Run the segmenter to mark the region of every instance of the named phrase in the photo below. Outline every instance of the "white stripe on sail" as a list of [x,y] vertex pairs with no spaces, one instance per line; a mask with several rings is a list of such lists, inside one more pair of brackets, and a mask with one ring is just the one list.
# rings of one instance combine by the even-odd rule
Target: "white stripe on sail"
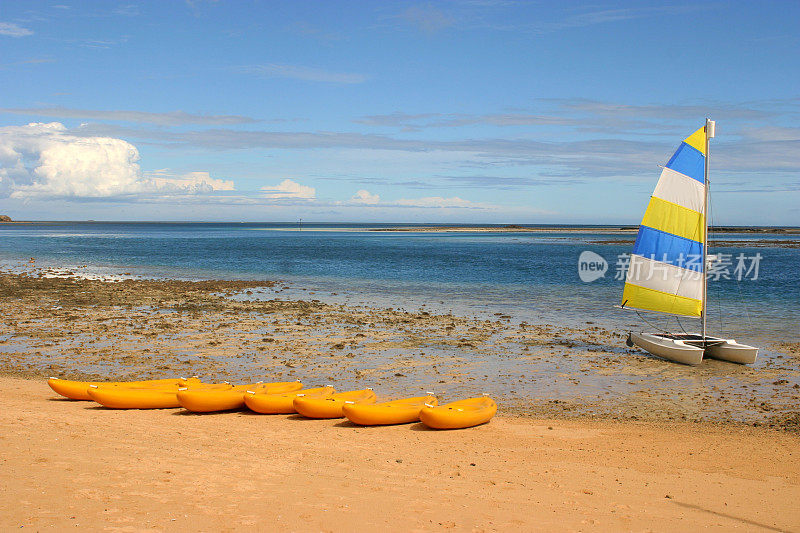
[[703,214],[704,208],[704,185],[698,181],[673,170],[668,168],[664,167],[659,180],[654,191],[653,196],[698,212]]
[[694,299],[702,300],[702,272],[691,270],[632,254],[626,278],[627,283],[671,294]]

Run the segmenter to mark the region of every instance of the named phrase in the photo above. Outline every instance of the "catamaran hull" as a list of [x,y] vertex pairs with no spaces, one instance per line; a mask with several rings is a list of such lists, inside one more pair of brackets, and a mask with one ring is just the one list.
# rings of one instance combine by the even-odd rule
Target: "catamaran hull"
[[630,341],[635,345],[654,355],[680,363],[690,365],[698,365],[702,362],[704,350],[700,348],[686,344],[684,341],[666,338],[656,335],[644,333],[631,333],[629,337]]
[[714,346],[710,346],[705,349],[705,355],[712,358],[742,364],[753,364],[757,360],[758,348],[751,346],[739,344],[734,339],[726,340],[724,344]]
[[705,341],[698,335],[665,335],[641,333],[632,333],[628,336],[630,342],[654,355],[680,363],[690,365],[699,365],[702,361],[704,356],[735,363],[744,364],[754,364],[757,358],[758,348],[737,343],[734,339],[726,339],[706,336]]

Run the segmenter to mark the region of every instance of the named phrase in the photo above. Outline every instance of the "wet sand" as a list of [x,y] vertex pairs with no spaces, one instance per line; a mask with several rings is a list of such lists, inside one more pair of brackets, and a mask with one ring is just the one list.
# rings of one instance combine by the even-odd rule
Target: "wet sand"
[[459,431],[431,432],[419,424],[361,429],[337,420],[321,421],[237,412],[207,415],[188,414],[178,409],[146,411],[114,411],[90,403],[58,399],[42,379],[0,378],[0,439],[3,477],[0,486],[0,531],[23,530],[187,531],[289,530],[296,531],[496,531],[542,530],[547,531],[731,531],[796,531],[800,525],[800,461],[796,461],[800,437],[794,433],[767,429],[700,424],[538,419],[500,416],[485,426]]
[[83,279],[62,271],[62,278],[45,278],[56,273],[32,268],[28,274],[0,274],[0,371],[10,374],[97,379],[136,379],[198,375],[209,381],[301,380],[308,386],[330,384],[339,389],[373,387],[381,398],[394,398],[432,391],[445,400],[490,393],[498,402],[503,413],[527,416],[697,421],[797,428],[800,421],[800,361],[796,343],[766,347],[758,364],[752,367],[710,360],[695,368],[669,363],[624,345],[624,334],[593,325],[582,328],[513,322],[506,314],[483,319],[416,311],[321,303],[311,291],[307,300],[282,300],[283,285],[260,281],[212,281],[200,282],[128,280],[116,283]]

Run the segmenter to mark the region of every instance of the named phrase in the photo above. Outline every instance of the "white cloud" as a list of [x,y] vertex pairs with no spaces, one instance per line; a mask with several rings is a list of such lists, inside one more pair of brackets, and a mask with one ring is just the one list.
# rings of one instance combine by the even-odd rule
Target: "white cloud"
[[289,179],[285,179],[279,185],[261,187],[265,198],[276,199],[287,199],[291,198],[298,199],[314,199],[316,194],[315,188],[302,185]]
[[438,196],[433,196],[414,199],[401,199],[396,202],[398,205],[412,207],[439,208],[473,208],[484,209],[489,207],[485,205],[476,203],[457,197],[446,198]]
[[492,210],[497,208],[493,205],[473,202],[456,196],[447,198],[438,196],[433,196],[409,199],[405,198],[394,201],[386,201],[382,202],[379,195],[371,193],[364,189],[359,189],[349,201],[343,202],[335,202],[331,205],[350,207],[380,207],[384,209],[400,209],[404,211],[411,209],[465,209],[473,209]]
[[[51,58],[31,58],[25,60],[2,64],[0,64],[0,70],[2,70],[11,67],[27,65],[34,65],[39,64],[52,63],[56,61]],[[0,114],[6,111],[0,108]]]
[[[87,119],[130,122],[155,124],[161,126],[202,125],[230,125],[254,123],[259,121],[251,117],[236,115],[206,115],[189,113],[182,111],[176,111],[157,113],[132,110],[100,110],[78,109],[58,107],[42,107],[40,108],[0,108],[0,113],[45,117]],[[52,58],[51,59],[29,60],[24,63],[53,62]]]
[[457,196],[453,196],[449,198],[445,198],[441,196],[427,196],[423,198],[402,198],[394,204],[405,207],[445,208],[476,209],[494,209],[494,207],[487,204],[482,204],[463,199]]
[[234,182],[230,180],[211,178],[209,173],[197,171],[181,175],[175,175],[168,173],[168,169],[162,169],[148,174],[142,182],[148,185],[150,189],[168,193],[208,193],[218,191],[235,191]]
[[33,35],[34,32],[28,29],[21,27],[16,24],[12,23],[0,22],[0,35],[4,35],[14,37],[22,37],[26,36]]
[[742,128],[740,134],[747,139],[762,142],[795,141],[800,140],[800,128],[796,127],[763,126],[759,127]]
[[358,190],[351,200],[352,203],[361,204],[378,204],[380,201],[380,196],[376,194],[371,194],[366,190],[362,189]]
[[25,126],[0,127],[0,197],[24,198],[39,197],[106,198],[136,195],[181,194],[195,194],[221,190],[233,190],[233,182],[213,179],[205,172],[195,172],[178,176],[168,174],[164,171],[143,175],[138,163],[140,156],[135,146],[121,139],[109,137],[82,137],[69,134],[62,123],[32,123]]
[[451,16],[436,8],[430,5],[409,6],[400,16],[400,18],[424,32],[430,34],[435,33],[454,24],[454,20]]
[[269,64],[241,66],[236,68],[239,72],[258,75],[265,77],[275,77],[296,79],[306,81],[347,84],[355,84],[362,83],[368,79],[366,75],[355,73],[350,73],[334,72],[322,69],[295,65],[276,64],[272,63]]

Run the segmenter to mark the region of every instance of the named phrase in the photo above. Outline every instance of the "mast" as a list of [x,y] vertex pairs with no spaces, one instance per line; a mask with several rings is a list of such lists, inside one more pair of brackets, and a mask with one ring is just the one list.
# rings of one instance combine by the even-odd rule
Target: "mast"
[[703,296],[701,313],[702,327],[701,334],[704,349],[706,345],[707,300],[707,283],[708,277],[707,272],[708,266],[707,262],[708,250],[708,202],[710,183],[709,178],[710,144],[709,140],[714,137],[715,131],[715,122],[706,118],[705,128],[705,145],[704,192],[704,237],[702,251],[703,280],[702,287]]

